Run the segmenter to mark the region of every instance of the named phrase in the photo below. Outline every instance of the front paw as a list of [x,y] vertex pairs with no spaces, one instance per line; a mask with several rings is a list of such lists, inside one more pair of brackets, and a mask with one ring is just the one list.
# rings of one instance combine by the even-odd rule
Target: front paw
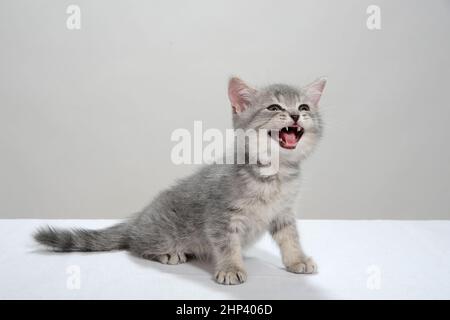
[[287,271],[295,273],[306,274],[308,274],[317,273],[318,269],[317,265],[312,258],[306,258],[301,260],[300,260],[286,266]]
[[232,268],[228,268],[221,270],[217,271],[215,275],[215,279],[217,283],[227,285],[233,285],[240,284],[245,282],[247,278],[247,274],[245,270],[239,267],[230,267]]

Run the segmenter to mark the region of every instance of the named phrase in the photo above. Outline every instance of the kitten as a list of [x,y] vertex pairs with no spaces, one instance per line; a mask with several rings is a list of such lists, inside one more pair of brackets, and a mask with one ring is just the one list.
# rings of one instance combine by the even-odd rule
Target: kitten
[[49,227],[40,229],[33,236],[38,242],[59,251],[102,251],[118,249],[127,250],[143,258],[158,261],[165,264],[177,264],[186,262],[187,257],[210,257],[215,265],[215,280],[221,284],[242,284],[247,278],[241,251],[268,230],[280,248],[283,263],[288,271],[296,273],[314,273],[318,269],[312,258],[306,256],[300,245],[293,206],[299,187],[300,163],[313,149],[321,135],[322,127],[318,104],[327,80],[322,78],[303,88],[298,88],[281,84],[275,84],[256,90],[237,78],[230,78],[228,92],[233,112],[233,124],[235,129],[273,130],[278,137],[268,138],[279,145],[279,167],[276,173],[265,175],[258,170],[261,164],[213,164],[204,167],[194,174],[159,194],[146,208],[126,221],[102,230],[88,230],[82,229],[60,230]]

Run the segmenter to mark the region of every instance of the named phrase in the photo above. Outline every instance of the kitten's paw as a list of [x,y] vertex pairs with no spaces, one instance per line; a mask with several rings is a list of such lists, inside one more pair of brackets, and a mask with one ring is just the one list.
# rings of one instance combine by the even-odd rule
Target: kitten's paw
[[312,258],[306,258],[306,259],[296,262],[288,266],[286,266],[287,271],[295,273],[308,274],[317,273],[318,269],[317,265]]
[[141,256],[146,259],[155,260],[160,262],[164,264],[168,264],[173,265],[184,263],[187,261],[186,255],[183,253],[177,253],[158,255],[149,255],[145,253]]
[[188,260],[187,259],[184,253],[172,253],[174,254],[161,255],[158,260],[162,263],[165,264],[174,265],[184,263]]
[[222,284],[229,285],[233,285],[240,284],[245,282],[247,278],[247,274],[245,270],[241,268],[237,267],[233,267],[223,270],[217,271],[215,275],[215,279],[217,283]]

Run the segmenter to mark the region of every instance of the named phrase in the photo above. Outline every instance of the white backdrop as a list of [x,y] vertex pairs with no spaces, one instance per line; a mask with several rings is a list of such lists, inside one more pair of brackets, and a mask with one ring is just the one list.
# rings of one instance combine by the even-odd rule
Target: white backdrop
[[[157,192],[193,170],[192,166],[176,166],[170,162],[171,134],[175,128],[192,129],[194,120],[203,120],[204,127],[224,129],[232,125],[225,84],[230,75],[237,75],[256,85],[280,82],[303,85],[323,74],[330,78],[321,103],[327,129],[319,149],[305,164],[301,198],[298,205],[299,218],[403,218],[450,218],[450,153],[449,142],[450,98],[448,92],[450,69],[450,3],[444,0],[424,1],[330,1],[260,1],[199,0],[189,1],[108,1],[4,0],[0,5],[0,218],[112,218],[123,217],[142,208]],[[366,8],[373,4],[381,7],[381,30],[368,30]],[[81,10],[81,30],[67,30],[68,4],[77,4]]]

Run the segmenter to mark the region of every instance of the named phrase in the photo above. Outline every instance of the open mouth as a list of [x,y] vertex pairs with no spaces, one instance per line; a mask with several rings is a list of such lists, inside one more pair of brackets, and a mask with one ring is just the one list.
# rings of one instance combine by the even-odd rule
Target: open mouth
[[[278,140],[281,147],[287,149],[295,149],[302,136],[304,132],[303,128],[299,126],[291,126],[289,127],[285,127],[278,131]],[[268,135],[272,136],[270,130]]]

